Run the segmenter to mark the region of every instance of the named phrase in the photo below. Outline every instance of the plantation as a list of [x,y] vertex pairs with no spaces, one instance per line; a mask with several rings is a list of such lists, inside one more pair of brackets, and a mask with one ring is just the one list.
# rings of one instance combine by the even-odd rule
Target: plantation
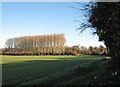
[[[83,85],[96,85],[102,84],[100,85],[107,84],[118,84],[119,82],[118,77],[117,74],[114,73],[113,70],[110,70],[110,65],[108,66],[107,64],[109,60],[102,60],[101,58],[105,57],[103,56],[63,56],[3,56],[2,59],[2,82],[3,86],[6,85],[17,85],[19,87],[18,85],[52,85],[52,86],[59,85],[63,86],[68,85],[74,85],[78,86]],[[111,79],[115,76],[117,76],[118,78]],[[111,73],[109,72],[113,72],[114,74],[115,75],[111,75]]]

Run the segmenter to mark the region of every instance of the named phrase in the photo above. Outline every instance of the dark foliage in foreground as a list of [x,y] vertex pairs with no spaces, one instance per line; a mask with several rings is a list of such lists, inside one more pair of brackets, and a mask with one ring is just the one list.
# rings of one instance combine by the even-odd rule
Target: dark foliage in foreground
[[90,2],[90,3],[86,5],[84,11],[85,11],[85,15],[87,18],[87,22],[81,23],[81,25],[79,29],[83,29],[81,31],[85,30],[86,29],[90,28],[95,32],[92,34],[97,34],[99,37],[99,41],[103,41],[105,44],[109,49],[110,54],[112,58],[112,62],[117,65],[120,66],[120,2],[98,2],[94,3]]

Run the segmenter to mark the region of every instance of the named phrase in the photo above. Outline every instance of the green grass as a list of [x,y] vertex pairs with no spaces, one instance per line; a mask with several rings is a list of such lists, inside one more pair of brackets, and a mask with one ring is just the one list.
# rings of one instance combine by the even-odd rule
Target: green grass
[[89,56],[86,55],[82,56],[77,56],[79,57],[75,56],[2,56],[2,61],[0,63],[1,64],[16,63],[27,61],[41,60],[66,60],[77,59],[81,58],[82,60],[82,58],[87,59],[88,58],[95,59],[99,57],[103,57],[101,56]]
[[[110,69],[106,69],[108,60],[102,60],[100,59],[104,56],[76,56],[78,57],[74,56],[2,56],[2,81],[3,85],[53,85],[51,86],[59,85],[63,86],[68,85],[76,85],[80,86],[80,85],[99,84],[104,84],[104,82],[112,82],[114,81],[108,81],[107,77],[110,75],[105,73],[110,71],[108,70]],[[101,77],[105,77],[107,79],[105,79]]]

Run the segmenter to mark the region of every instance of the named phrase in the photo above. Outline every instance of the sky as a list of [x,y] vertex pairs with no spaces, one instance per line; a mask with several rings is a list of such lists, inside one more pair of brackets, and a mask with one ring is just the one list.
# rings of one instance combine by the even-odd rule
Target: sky
[[[23,36],[36,35],[51,34],[58,33],[62,33],[64,34],[66,39],[66,44],[64,45],[70,46],[79,45],[88,47],[91,46],[96,46],[103,45],[104,47],[104,43],[98,41],[98,37],[97,35],[93,36],[91,30],[87,30],[80,34],[80,31],[76,30],[79,25],[79,23],[73,21],[78,20],[82,22],[85,19],[83,15],[85,14],[83,12],[76,9],[70,7],[74,7],[79,6],[75,3],[71,2],[5,2],[3,3],[2,4],[2,30],[0,30],[1,34],[0,39],[1,39],[0,48],[3,48],[5,45],[5,41],[10,38]],[[81,3],[80,7],[81,6],[85,5],[85,1],[84,3]]]

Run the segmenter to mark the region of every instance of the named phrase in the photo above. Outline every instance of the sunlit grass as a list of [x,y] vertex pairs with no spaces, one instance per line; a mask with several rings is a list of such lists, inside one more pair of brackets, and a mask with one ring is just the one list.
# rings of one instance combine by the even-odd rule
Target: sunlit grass
[[87,58],[96,59],[97,57],[97,60],[99,56],[90,56],[85,55],[81,56],[2,56],[2,62],[0,62],[0,64],[14,63],[24,62],[25,61],[29,61],[42,60],[65,60],[78,59],[80,58],[81,60],[82,58],[87,59]]
[[[65,59],[76,58],[72,56],[73,57],[61,56],[2,56],[2,60],[1,64],[13,63],[20,62],[29,61],[42,60],[57,60]],[[61,58],[62,59],[60,59],[60,58]]]

